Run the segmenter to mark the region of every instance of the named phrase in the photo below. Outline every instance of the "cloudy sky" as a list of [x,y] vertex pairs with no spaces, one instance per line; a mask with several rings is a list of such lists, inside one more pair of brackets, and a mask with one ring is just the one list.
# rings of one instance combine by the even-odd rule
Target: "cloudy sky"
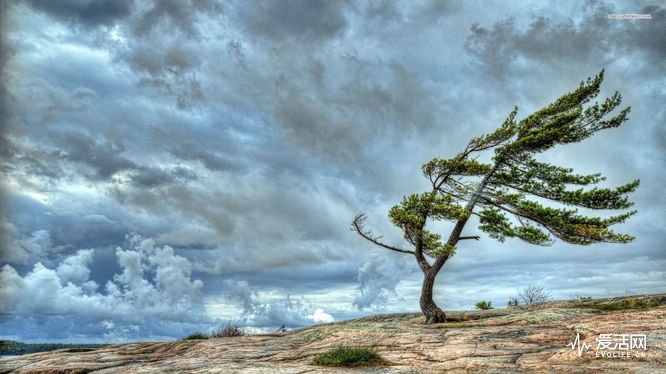
[[[401,233],[388,222],[387,210],[405,195],[430,188],[419,167],[433,157],[451,157],[462,149],[469,138],[493,130],[516,105],[521,119],[606,68],[601,97],[620,90],[631,117],[621,128],[604,131],[586,142],[550,151],[543,159],[587,173],[604,172],[607,187],[641,178],[641,188],[632,195],[638,214],[617,230],[638,237],[630,244],[602,244],[582,247],[556,242],[552,247],[534,247],[513,239],[501,244],[483,235],[480,241],[465,241],[439,275],[435,300],[447,310],[468,309],[481,299],[501,306],[520,289],[532,284],[544,286],[557,299],[666,292],[665,196],[666,138],[666,10],[660,1],[617,2],[564,0],[546,7],[540,2],[425,1],[159,1],[11,0],[1,2],[2,129],[2,200],[0,206],[0,338],[28,341],[123,341],[177,338],[196,330],[206,331],[229,320],[254,328],[296,327],[376,313],[417,311],[421,276],[413,257],[374,248],[348,229],[354,214],[366,211],[369,225],[388,242],[401,246]],[[651,13],[652,20],[609,20],[608,13]],[[464,234],[480,234],[473,219]]]

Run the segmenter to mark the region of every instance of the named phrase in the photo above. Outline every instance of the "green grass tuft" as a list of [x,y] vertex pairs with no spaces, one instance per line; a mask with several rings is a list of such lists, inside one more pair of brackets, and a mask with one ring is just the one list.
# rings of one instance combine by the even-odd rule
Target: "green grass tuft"
[[366,366],[387,364],[386,360],[378,354],[375,350],[361,347],[342,346],[324,353],[315,355],[312,362],[317,365],[334,366]]

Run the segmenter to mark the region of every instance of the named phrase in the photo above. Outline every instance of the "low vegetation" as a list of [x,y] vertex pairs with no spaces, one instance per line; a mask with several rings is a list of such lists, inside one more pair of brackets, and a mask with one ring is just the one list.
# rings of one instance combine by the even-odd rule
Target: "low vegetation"
[[544,303],[550,299],[550,293],[540,286],[531,285],[526,288],[518,292],[518,296],[521,301],[523,305],[534,305]]
[[487,310],[494,309],[491,304],[491,301],[480,301],[475,304],[475,308],[478,310]]
[[237,337],[248,335],[245,331],[231,322],[227,322],[227,324],[223,328],[215,330],[209,334],[201,332],[196,332],[189,335],[181,340],[203,340],[211,338]]
[[206,334],[201,332],[195,332],[183,338],[182,340],[202,340],[209,339],[209,335]]
[[229,322],[225,326],[224,328],[217,330],[213,331],[210,336],[211,338],[234,337],[238,337],[246,335],[245,331],[237,326]]
[[583,299],[573,303],[573,307],[578,308],[594,309],[598,310],[607,311],[626,310],[631,309],[645,309],[657,307],[661,305],[658,301],[642,299],[627,299],[596,303],[589,302],[589,299]]
[[388,362],[373,349],[361,347],[346,346],[342,346],[324,353],[315,355],[312,362],[317,365],[332,366],[342,366],[346,367],[384,365]]
[[551,294],[547,291],[541,286],[530,285],[530,286],[518,291],[517,297],[510,297],[507,303],[507,308],[516,308],[522,306],[536,306],[543,303],[547,301],[551,298]]

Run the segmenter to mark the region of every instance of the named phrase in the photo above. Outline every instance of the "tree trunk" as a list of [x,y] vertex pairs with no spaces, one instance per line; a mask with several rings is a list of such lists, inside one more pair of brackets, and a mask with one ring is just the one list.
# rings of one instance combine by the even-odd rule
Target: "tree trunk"
[[432,270],[424,272],[424,278],[421,292],[420,305],[421,310],[425,317],[425,324],[441,323],[446,321],[446,315],[435,303],[433,299],[433,288],[435,279],[437,272]]

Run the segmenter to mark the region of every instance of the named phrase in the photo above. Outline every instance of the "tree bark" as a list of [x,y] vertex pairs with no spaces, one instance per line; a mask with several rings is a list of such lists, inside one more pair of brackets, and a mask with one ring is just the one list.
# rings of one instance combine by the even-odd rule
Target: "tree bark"
[[[438,273],[450,256],[438,256],[432,265],[427,268],[422,267],[424,274],[424,278],[421,293],[420,304],[421,310],[425,317],[425,324],[441,323],[446,321],[446,314],[436,304],[433,299],[433,288],[435,279]],[[458,220],[448,239],[447,244],[453,247],[455,247],[460,239],[462,231],[470,215]],[[483,191],[490,177],[495,172],[494,168],[488,175],[486,175],[477,188],[473,196],[468,203],[466,207],[466,211],[471,214],[479,198],[479,194]],[[421,265],[418,255],[423,253],[418,245],[415,253],[417,260]]]
[[[420,307],[425,319],[425,324],[441,323],[446,322],[446,316],[444,311],[437,306],[433,299],[433,291],[435,279],[438,273],[448,258],[448,256],[438,256],[432,265],[429,264],[423,255],[423,251],[421,238],[417,237],[415,256],[424,274],[424,278],[421,291],[420,303]],[[468,218],[458,221],[447,243],[453,246],[458,242],[461,232]]]
[[435,279],[438,272],[430,270],[424,272],[424,278],[421,292],[420,305],[421,310],[425,317],[425,324],[441,323],[446,321],[446,315],[435,303],[433,299],[433,288]]

